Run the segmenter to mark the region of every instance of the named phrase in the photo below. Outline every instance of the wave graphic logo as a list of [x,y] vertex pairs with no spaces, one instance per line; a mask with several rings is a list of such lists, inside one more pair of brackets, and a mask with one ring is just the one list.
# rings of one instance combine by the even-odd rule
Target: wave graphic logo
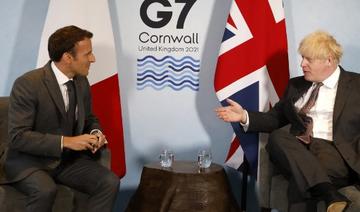
[[153,56],[148,55],[141,59],[137,59],[137,89],[142,90],[146,88],[146,87],[150,87],[156,90],[161,90],[165,88],[165,87],[169,87],[174,90],[179,91],[185,88],[188,88],[195,91],[199,91],[199,82],[200,60],[197,60],[189,56],[186,56],[180,59],[177,59],[171,56],[166,56],[160,59],[158,59]]

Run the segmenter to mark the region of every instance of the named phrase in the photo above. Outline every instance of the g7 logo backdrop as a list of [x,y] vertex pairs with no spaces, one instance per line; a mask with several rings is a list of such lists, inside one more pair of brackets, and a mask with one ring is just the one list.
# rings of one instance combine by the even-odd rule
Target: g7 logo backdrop
[[[152,28],[161,28],[165,26],[169,23],[172,18],[173,12],[171,11],[157,11],[157,18],[160,20],[153,20],[149,17],[148,13],[148,9],[152,4],[157,3],[167,8],[171,8],[172,6],[169,0],[145,0],[142,4],[140,8],[140,15],[143,22],[148,26]],[[186,18],[190,10],[196,1],[197,0],[175,0],[175,4],[181,3],[185,4],[184,5],[180,13],[179,17],[177,17],[177,23],[176,28],[179,29],[183,29]]]

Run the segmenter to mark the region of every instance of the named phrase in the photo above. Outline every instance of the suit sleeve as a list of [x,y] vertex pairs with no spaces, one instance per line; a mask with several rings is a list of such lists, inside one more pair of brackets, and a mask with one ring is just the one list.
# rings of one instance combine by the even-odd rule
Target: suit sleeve
[[282,127],[288,124],[289,122],[285,115],[285,110],[288,105],[289,101],[288,102],[289,84],[285,91],[284,96],[267,112],[248,112],[249,118],[249,123],[248,132],[264,132],[268,133],[273,131],[274,130]]
[[10,95],[9,112],[8,117],[9,119],[8,126],[10,142],[9,147],[18,151],[40,156],[61,157],[61,136],[52,134],[42,133],[33,130],[36,124],[36,116],[39,112],[37,110],[38,100],[37,91],[39,82],[35,83],[30,78],[22,76],[15,81]]

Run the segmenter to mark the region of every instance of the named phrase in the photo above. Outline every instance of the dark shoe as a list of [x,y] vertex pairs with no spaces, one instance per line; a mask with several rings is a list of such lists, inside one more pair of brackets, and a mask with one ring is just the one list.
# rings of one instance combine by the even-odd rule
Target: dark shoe
[[341,212],[345,210],[351,202],[349,199],[337,191],[336,187],[331,184],[332,183],[324,182],[326,183],[322,183],[318,184],[310,189],[310,191],[313,197],[317,198],[319,200],[324,200],[327,208],[327,212]]
[[330,204],[327,208],[327,212],[341,212],[345,211],[349,204],[350,203],[343,201],[345,202],[335,202]]
[[343,195],[336,190],[330,190],[328,193],[324,194],[324,196],[323,197],[327,207],[327,212],[343,212],[348,207],[351,202],[348,198]]

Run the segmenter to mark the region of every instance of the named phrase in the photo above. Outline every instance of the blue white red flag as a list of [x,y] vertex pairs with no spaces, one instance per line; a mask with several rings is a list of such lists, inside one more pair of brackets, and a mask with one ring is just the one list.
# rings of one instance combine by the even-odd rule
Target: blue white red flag
[[[229,98],[239,103],[246,109],[250,111],[266,111],[279,100],[285,89],[289,78],[289,72],[287,48],[287,42],[283,4],[281,0],[233,0],[230,10],[221,46],[216,70],[214,86],[218,98],[222,105],[227,105],[225,100]],[[226,161],[228,165],[235,168],[239,168],[245,158],[248,162],[250,167],[250,173],[256,176],[257,172],[259,143],[261,136],[257,133],[243,133],[241,132],[239,123],[231,123],[234,130],[234,135]]]

